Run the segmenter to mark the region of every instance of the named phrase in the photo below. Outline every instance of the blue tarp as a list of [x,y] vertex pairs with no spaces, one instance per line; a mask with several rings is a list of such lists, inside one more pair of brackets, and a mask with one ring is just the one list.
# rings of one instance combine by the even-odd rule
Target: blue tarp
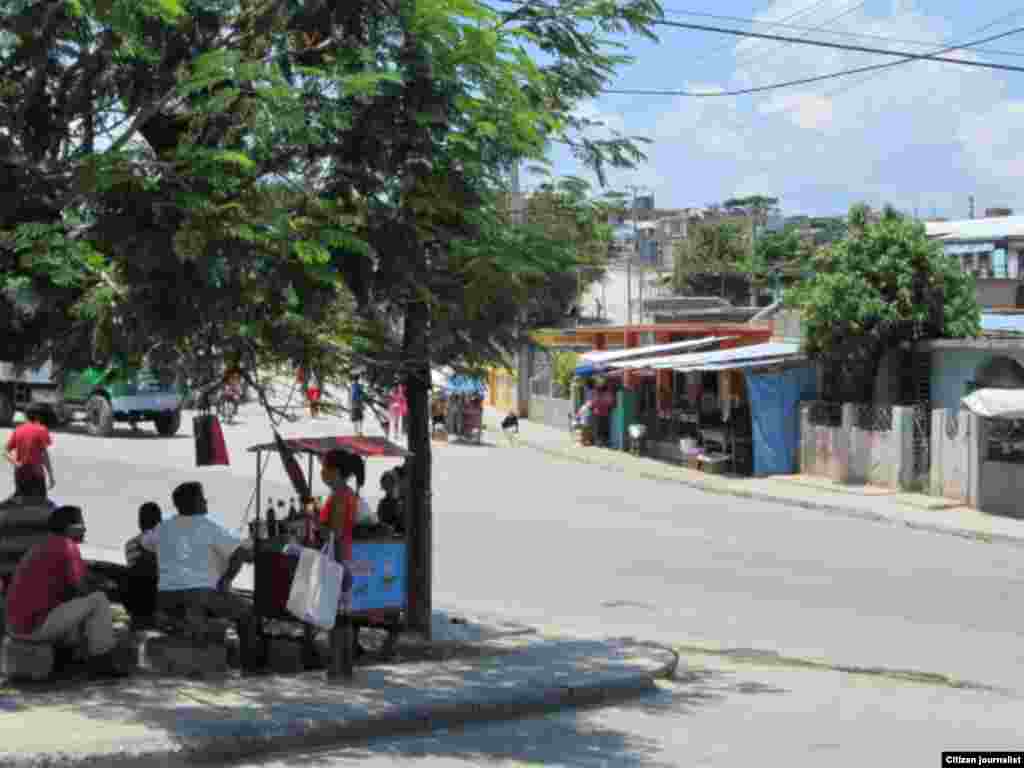
[[588,377],[592,375],[606,371],[607,367],[604,364],[585,362],[575,368],[575,375],[578,377]]
[[760,374],[749,370],[745,372],[751,413],[754,468],[754,475],[759,476],[774,474],[794,474],[797,470],[797,453],[799,441],[799,401],[815,398],[816,378],[814,370],[809,365],[770,374]]
[[485,384],[479,379],[462,376],[455,376],[450,378],[444,386],[444,390],[450,394],[475,395],[486,396],[487,389]]

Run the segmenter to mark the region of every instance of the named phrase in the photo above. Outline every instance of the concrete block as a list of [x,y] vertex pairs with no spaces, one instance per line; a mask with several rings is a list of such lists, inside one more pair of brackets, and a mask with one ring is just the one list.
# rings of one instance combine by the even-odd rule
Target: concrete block
[[270,638],[267,643],[267,665],[273,672],[281,674],[295,674],[305,671],[305,662],[303,644],[301,640],[291,640],[284,638]]
[[145,642],[143,654],[146,664],[161,674],[207,679],[224,677],[228,672],[227,649],[223,642],[219,644],[198,643],[189,638],[180,636],[149,637]]
[[3,642],[3,672],[11,680],[32,680],[37,681],[47,679],[54,671],[54,648],[51,644],[37,643],[31,643],[8,637]]

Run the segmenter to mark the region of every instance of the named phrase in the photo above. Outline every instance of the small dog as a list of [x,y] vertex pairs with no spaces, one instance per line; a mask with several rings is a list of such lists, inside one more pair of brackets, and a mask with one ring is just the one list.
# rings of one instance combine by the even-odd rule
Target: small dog
[[515,414],[510,412],[502,421],[501,424],[502,429],[507,432],[511,431],[518,435],[519,433],[519,419]]

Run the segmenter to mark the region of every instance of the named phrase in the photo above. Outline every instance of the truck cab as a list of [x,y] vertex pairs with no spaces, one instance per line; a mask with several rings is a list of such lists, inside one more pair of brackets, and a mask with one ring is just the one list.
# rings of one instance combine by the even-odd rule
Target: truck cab
[[55,424],[64,425],[74,421],[84,422],[88,432],[95,436],[112,436],[115,422],[129,422],[133,427],[143,422],[152,422],[160,436],[174,436],[180,427],[182,395],[173,375],[146,367],[136,368],[114,364],[107,366],[55,372],[50,363],[34,369],[0,361],[0,426],[10,426],[17,411],[24,411],[30,404],[39,403],[47,408]]

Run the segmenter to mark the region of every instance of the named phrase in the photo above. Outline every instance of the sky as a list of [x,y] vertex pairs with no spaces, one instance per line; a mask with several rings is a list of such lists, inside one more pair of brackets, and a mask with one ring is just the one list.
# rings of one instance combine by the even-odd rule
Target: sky
[[[839,215],[861,200],[879,208],[885,202],[910,213],[966,218],[971,194],[979,217],[987,207],[1009,207],[1024,214],[1024,156],[1012,145],[1011,136],[1024,137],[1024,73],[918,61],[883,70],[752,95],[704,97],[606,95],[581,105],[580,112],[623,134],[651,138],[645,150],[648,160],[635,169],[610,173],[609,190],[638,184],[654,194],[657,208],[702,206],[734,196],[761,194],[779,197],[785,215]],[[1004,0],[776,0],[661,0],[668,20],[916,52],[931,52],[951,43],[967,42],[1024,27],[1024,5]],[[635,38],[626,41],[634,62],[620,69],[610,87],[628,89],[679,89],[702,92],[747,88],[891,61],[892,57],[725,36],[708,32],[658,27],[658,44]],[[1024,67],[1023,31],[976,49],[945,54]],[[552,148],[554,172],[589,177],[562,147]],[[758,19],[757,25],[681,12]],[[785,23],[801,29],[773,26],[763,22]]]

